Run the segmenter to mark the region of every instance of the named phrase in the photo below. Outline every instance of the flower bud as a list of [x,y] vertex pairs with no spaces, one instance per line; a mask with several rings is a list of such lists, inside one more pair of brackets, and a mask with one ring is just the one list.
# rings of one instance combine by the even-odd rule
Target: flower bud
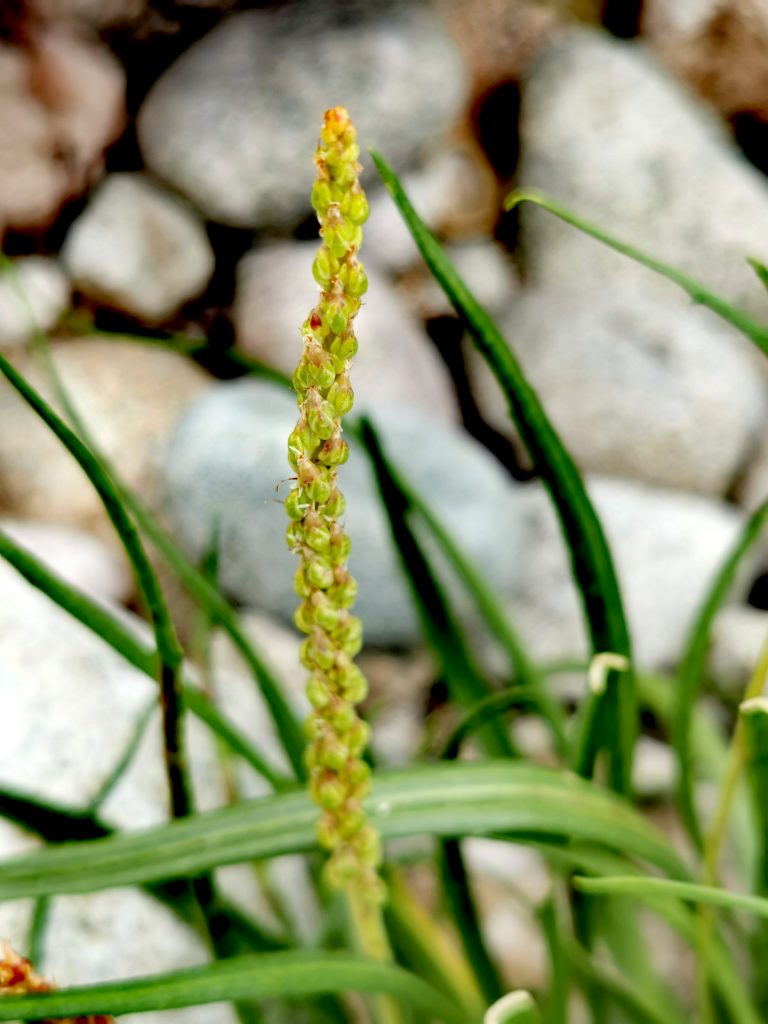
[[333,570],[330,562],[326,560],[324,556],[316,555],[307,562],[303,574],[308,584],[313,587],[322,590],[326,590],[332,584],[334,577]]

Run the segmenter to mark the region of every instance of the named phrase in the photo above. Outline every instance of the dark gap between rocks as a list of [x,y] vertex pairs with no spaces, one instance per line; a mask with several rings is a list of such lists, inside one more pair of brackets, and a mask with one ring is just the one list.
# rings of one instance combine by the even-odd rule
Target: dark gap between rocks
[[483,417],[476,403],[470,387],[462,345],[464,326],[458,318],[453,316],[440,316],[429,319],[426,324],[427,333],[435,345],[451,376],[464,425],[469,434],[490,451],[501,463],[515,480],[526,481],[534,478],[535,474],[521,463],[514,446],[509,440],[490,426]]
[[768,572],[763,572],[755,578],[751,585],[747,598],[747,604],[759,610],[768,610]]
[[604,27],[615,36],[622,39],[632,39],[639,35],[643,4],[643,0],[604,0],[601,19]]
[[730,122],[737,143],[748,160],[764,174],[768,174],[768,121],[755,112],[745,111],[736,114],[731,117]]
[[472,123],[479,143],[499,179],[504,180],[511,178],[517,167],[520,149],[519,126],[521,96],[519,84],[515,81],[508,81],[497,86],[491,91],[475,101],[471,115]]

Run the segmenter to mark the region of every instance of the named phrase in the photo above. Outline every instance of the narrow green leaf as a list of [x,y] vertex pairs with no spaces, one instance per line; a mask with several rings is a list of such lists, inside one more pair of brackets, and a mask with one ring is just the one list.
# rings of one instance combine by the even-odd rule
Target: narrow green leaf
[[[0,555],[34,586],[103,640],[131,664],[156,682],[158,674],[158,653],[145,647],[128,627],[104,607],[85,595],[46,567],[38,558],[0,531]],[[182,695],[184,703],[190,711],[206,723],[229,748],[248,763],[276,789],[285,788],[287,782],[265,760],[237,728],[197,689],[187,684],[182,685]]]
[[579,230],[676,284],[691,297],[694,302],[705,306],[739,330],[764,352],[768,353],[768,329],[754,322],[743,312],[709,290],[699,282],[670,265],[658,260],[639,249],[612,236],[594,224],[572,212],[552,198],[535,190],[521,190],[512,193],[505,202],[505,208],[510,211],[522,203],[529,202],[540,207]]
[[[570,554],[572,568],[584,608],[593,653],[611,652],[630,657],[630,642],[619,589],[607,542],[578,470],[546,414],[536,394],[494,322],[476,301],[434,238],[417,215],[395,175],[378,153],[371,153],[383,181],[393,197],[430,270],[469,329],[474,342],[499,381],[507,397],[511,413],[529,453],[552,498]],[[612,674],[604,693],[589,695],[585,706],[575,764],[580,773],[591,776],[600,749],[608,753],[612,786],[623,793],[630,790],[632,756],[637,727],[636,703],[632,674]]]
[[495,1002],[487,1011],[484,1018],[484,1024],[541,1024],[542,1018],[537,1006],[531,995],[525,991],[520,990],[506,994]]
[[672,899],[681,899],[699,904],[706,904],[731,910],[742,910],[763,918],[768,917],[768,898],[739,893],[734,893],[724,889],[670,879],[621,876],[595,879],[582,877],[574,878],[573,883],[576,888],[591,894],[611,894],[628,895],[640,898],[651,897],[666,897]]
[[755,818],[755,829],[758,841],[756,889],[762,896],[768,896],[768,698],[762,696],[743,702],[740,707],[745,760],[745,771],[750,787]]
[[491,634],[501,646],[507,658],[510,676],[515,680],[515,691],[525,690],[529,701],[544,717],[551,729],[557,750],[564,755],[567,748],[565,717],[559,705],[548,692],[544,679],[511,625],[501,602],[481,573],[476,570],[434,512],[390,459],[385,459],[391,483],[399,489],[408,507],[425,523],[476,606]]
[[490,695],[476,704],[455,728],[444,745],[441,757],[447,760],[454,760],[459,756],[463,742],[485,723],[511,708],[521,706],[539,708],[539,694],[528,686],[516,686]]
[[714,577],[694,619],[678,669],[676,695],[671,724],[672,740],[678,757],[678,799],[682,816],[691,837],[699,849],[703,849],[703,839],[693,796],[694,785],[693,756],[691,733],[694,707],[704,673],[710,633],[713,622],[728,593],[743,559],[755,543],[768,521],[768,500],[752,514]]
[[[425,635],[445,677],[452,697],[462,706],[470,708],[489,694],[491,687],[473,663],[461,630],[454,617],[448,601],[422,548],[408,522],[410,508],[408,496],[387,459],[375,428],[365,416],[360,419],[360,436],[368,452],[402,566],[418,609]],[[482,728],[478,738],[491,756],[512,756],[513,750],[508,731],[499,718],[492,718]]]
[[469,876],[458,839],[446,839],[441,842],[438,857],[439,872],[448,905],[466,954],[485,999],[489,1001],[499,1000],[504,990],[498,970],[487,948],[482,931],[479,916],[474,899]]
[[747,261],[754,271],[763,285],[768,289],[768,267],[755,257],[747,257]]
[[[366,801],[371,820],[385,839],[415,835],[458,837],[466,835],[500,835],[523,842],[532,837],[558,845],[573,841],[590,842],[648,862],[672,877],[687,878],[687,871],[665,839],[632,808],[608,792],[575,776],[512,760],[443,763],[376,775],[375,795]],[[82,892],[181,877],[218,866],[314,849],[316,811],[304,790],[276,795],[195,816],[148,830],[44,851],[0,863],[0,899]]]
[[181,550],[133,495],[123,488],[121,493],[143,533],[162,556],[176,575],[185,589],[195,600],[230,637],[258,684],[286,754],[297,778],[303,780],[306,776],[304,753],[305,742],[301,727],[282,693],[281,686],[248,639],[240,624],[234,608],[212,584],[189,561]]
[[306,997],[348,991],[391,995],[429,1013],[446,1024],[472,1024],[465,1012],[422,980],[396,966],[373,962],[345,954],[290,951],[239,957],[168,974],[26,996],[5,995],[0,1000],[0,1021],[68,1017],[101,1013],[119,1015],[218,1003],[285,997]]
[[630,1020],[643,1024],[671,1024],[669,1016],[659,1012],[653,1003],[649,1001],[645,993],[637,988],[626,978],[604,964],[577,942],[573,941],[567,944],[567,950],[573,968],[588,984],[590,989],[595,986],[607,994],[628,1016]]

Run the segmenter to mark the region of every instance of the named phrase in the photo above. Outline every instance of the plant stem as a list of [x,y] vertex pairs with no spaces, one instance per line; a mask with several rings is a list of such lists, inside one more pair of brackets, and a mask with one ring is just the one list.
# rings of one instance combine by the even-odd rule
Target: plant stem
[[[744,766],[745,756],[742,721],[740,717],[736,723],[729,748],[726,768],[717,806],[704,841],[702,884],[713,886],[717,884],[718,866],[733,803]],[[715,1024],[715,1017],[710,995],[707,968],[712,940],[714,911],[711,906],[699,905],[698,914],[697,996],[702,1024]],[[759,696],[763,691],[768,673],[768,639],[766,639],[743,696],[742,702]]]
[[[344,888],[355,945],[361,953],[378,962],[391,962],[393,957],[383,917],[381,903],[372,899],[355,881]],[[372,1017],[376,1024],[404,1024],[405,1017],[400,1005],[394,998],[387,996],[375,996],[370,1001]]]

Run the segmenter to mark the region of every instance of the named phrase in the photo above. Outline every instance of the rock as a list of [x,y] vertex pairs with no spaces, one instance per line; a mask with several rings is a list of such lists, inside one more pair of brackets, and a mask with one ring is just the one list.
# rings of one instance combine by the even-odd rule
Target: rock
[[[754,371],[751,351],[704,310],[683,308],[625,290],[618,294],[549,287],[527,292],[511,304],[499,324],[567,447],[584,471],[633,478],[657,485],[719,496],[726,493],[749,453],[767,412],[764,383]],[[473,346],[469,362],[480,407],[496,429],[509,434],[513,430],[506,401],[497,382]]]
[[[382,275],[366,263],[369,286],[356,322],[356,332],[361,345],[355,361],[353,382],[359,410],[374,408],[383,402],[395,402],[415,406],[436,420],[453,421],[459,415],[447,368],[424,332],[403,307],[397,294]],[[318,244],[309,242],[272,244],[252,251],[238,264],[236,297],[233,313],[239,345],[247,352],[290,376],[301,357],[302,345],[300,328],[320,294],[310,271]]]
[[763,119],[768,115],[768,10],[760,0],[698,0],[694,3],[682,4],[668,0],[650,0],[643,5],[642,32],[667,65],[686,82],[727,116],[744,111]]
[[758,659],[768,634],[768,614],[763,610],[741,604],[735,604],[722,609],[715,620],[712,630],[708,666],[709,673],[721,689],[734,698],[741,698]]
[[462,63],[435,14],[420,4],[398,5],[384,17],[361,17],[321,5],[308,9],[254,10],[232,15],[192,47],[156,82],[138,115],[139,142],[148,166],[195,202],[210,219],[234,226],[253,227],[292,225],[306,215],[313,172],[311,157],[325,106],[347,100],[363,145],[375,144],[399,170],[413,162],[420,151],[440,136],[461,111],[466,92]]
[[[52,352],[68,393],[101,450],[113,461],[123,481],[145,500],[151,500],[158,457],[171,424],[188,401],[206,386],[206,375],[188,359],[153,345],[117,340],[83,339],[53,345]],[[0,490],[2,511],[16,517],[61,522],[87,529],[97,528],[111,539],[114,535],[94,489],[61,444],[3,380],[0,386]],[[37,362],[28,357],[14,362],[37,389],[51,399],[51,386]]]
[[[487,240],[445,246],[445,251],[449,259],[478,302],[494,317],[508,314],[517,301],[520,286],[510,258],[495,242]],[[455,311],[442,289],[424,267],[406,276],[400,283],[400,290],[419,317],[425,320],[442,316],[456,316]]]
[[[690,624],[709,583],[737,537],[745,517],[734,507],[703,497],[610,478],[593,478],[588,481],[589,491],[611,547],[623,596],[637,664],[644,670],[664,669],[674,666],[679,658]],[[511,621],[517,628],[535,657],[548,662],[586,657],[587,648],[580,605],[571,579],[564,544],[547,497],[538,486],[529,486],[530,511],[537,526],[528,546],[528,565],[521,590],[508,606]]]
[[742,478],[738,483],[736,494],[739,503],[751,512],[755,510],[768,499],[768,438],[763,433],[749,463],[746,468]]
[[203,228],[190,209],[139,174],[112,174],[105,179],[83,214],[76,220],[67,237],[62,256],[75,285],[89,297],[141,319],[157,322],[169,318],[183,303],[199,294],[208,282],[214,269],[214,255]]
[[501,84],[518,80],[544,45],[561,31],[567,22],[556,8],[564,5],[543,4],[535,0],[517,0],[511,4],[504,0],[465,0],[460,4],[447,0],[439,0],[438,6],[472,73],[474,95],[481,96]]
[[105,48],[84,40],[60,26],[49,26],[36,34],[34,47],[26,50],[0,43],[0,221],[0,227],[27,228],[47,225],[66,198],[78,194],[98,171],[105,147],[116,138],[123,126],[125,82],[122,68]]
[[426,650],[418,649],[411,652],[362,652],[357,661],[368,681],[370,693],[365,706],[365,716],[371,727],[371,746],[378,764],[390,766],[405,766],[418,756],[423,743],[426,712],[429,700],[429,693],[437,674],[433,658]]
[[[138,672],[95,636],[15,574],[3,571],[0,575],[0,692],[5,713],[0,718],[0,740],[6,753],[0,773],[0,786],[75,808],[84,808],[96,795],[124,751],[146,707],[157,700],[157,685]],[[139,890],[123,889],[79,896],[58,897],[52,901],[41,968],[59,984],[83,984],[144,973],[157,973],[207,961],[206,945],[169,910]],[[162,767],[159,709],[126,775],[101,812],[106,821],[127,829],[166,820],[166,789]],[[194,720],[187,721],[197,793],[201,807],[212,807],[223,801],[215,744],[207,730]],[[25,946],[31,903],[0,906],[0,932],[22,950]],[[5,821],[0,824],[0,855],[9,857],[35,845]],[[234,1020],[228,1008],[177,1016],[179,1022],[214,1020],[219,1024]],[[147,1014],[147,1024],[166,1024],[166,1014]]]
[[148,6],[147,0],[34,0],[36,10],[43,16],[52,20],[70,19],[93,29],[100,30],[117,25],[126,25],[139,17]]
[[[168,513],[180,539],[193,558],[199,557],[215,522],[221,536],[220,577],[225,590],[243,604],[265,609],[291,620],[297,602],[292,585],[296,557],[284,548],[285,518],[279,504],[289,488],[284,441],[297,418],[294,396],[274,385],[256,380],[221,384],[189,408],[178,424],[165,458]],[[388,406],[371,414],[394,461],[434,507],[466,552],[492,584],[508,595],[519,584],[526,533],[526,521],[518,516],[519,491],[489,454],[457,428],[435,423],[404,407]],[[411,645],[420,636],[416,616],[402,576],[364,454],[352,440],[353,454],[341,473],[341,486],[347,498],[346,524],[354,546],[350,566],[359,583],[358,613],[363,620],[368,641],[375,645]]]
[[[475,149],[466,144],[440,150],[421,168],[402,177],[403,188],[420,216],[429,229],[444,239],[472,239],[491,236],[498,211],[497,188],[489,167]],[[390,194],[382,188],[373,188],[369,197],[370,215],[364,227],[364,243],[367,262],[399,275],[413,265],[422,266],[423,261],[408,229]]]
[[[673,264],[758,318],[766,316],[765,289],[744,261],[750,254],[768,263],[768,184],[735,148],[724,127],[706,109],[684,93],[645,51],[635,45],[610,40],[606,35],[582,31],[546,49],[530,71],[524,88],[520,185],[541,189],[619,238]],[[636,290],[645,295],[656,291],[687,307],[691,302],[679,288],[544,212],[528,206],[521,212],[526,268],[532,282],[605,289],[617,294]]]
[[634,794],[641,800],[658,800],[668,798],[674,793],[677,777],[677,764],[676,755],[669,745],[649,736],[641,735],[638,739],[635,749],[632,784]]
[[5,348],[20,345],[33,338],[38,331],[46,332],[53,327],[69,304],[70,288],[67,279],[60,266],[55,260],[38,256],[34,256],[14,261],[13,267],[0,272],[0,347]]
[[[34,555],[64,580],[92,597],[116,604],[126,603],[133,590],[131,573],[125,558],[119,557],[115,551],[87,533],[60,524],[19,520],[0,519],[0,531]],[[6,565],[1,563],[0,571],[6,571]],[[7,571],[16,572],[8,565]]]

